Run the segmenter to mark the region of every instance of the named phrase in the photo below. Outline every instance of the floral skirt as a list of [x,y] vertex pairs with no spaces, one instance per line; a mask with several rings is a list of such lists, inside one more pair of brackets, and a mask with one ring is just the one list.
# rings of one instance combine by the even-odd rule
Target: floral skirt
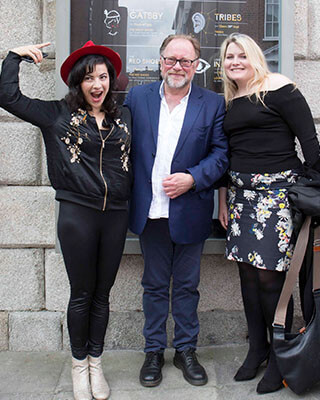
[[252,174],[229,171],[228,207],[229,211],[228,221],[226,255],[227,259],[251,264],[257,268],[280,271],[286,271],[289,267],[293,251],[294,244],[290,242],[293,228],[287,193],[288,188],[297,180],[298,175],[295,171],[289,170],[283,172],[267,174]]

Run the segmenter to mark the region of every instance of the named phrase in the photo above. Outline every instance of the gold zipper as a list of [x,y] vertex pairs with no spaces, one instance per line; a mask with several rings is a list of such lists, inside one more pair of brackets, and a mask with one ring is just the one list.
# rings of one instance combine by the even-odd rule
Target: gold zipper
[[100,150],[100,174],[102,178],[105,188],[104,202],[103,205],[102,211],[105,211],[106,205],[107,196],[108,188],[106,181],[103,175],[102,166],[103,150],[105,147],[105,143],[112,133],[114,129],[114,125],[112,125],[112,127],[110,131],[104,139],[102,135],[100,128],[99,131],[100,137],[102,142]]

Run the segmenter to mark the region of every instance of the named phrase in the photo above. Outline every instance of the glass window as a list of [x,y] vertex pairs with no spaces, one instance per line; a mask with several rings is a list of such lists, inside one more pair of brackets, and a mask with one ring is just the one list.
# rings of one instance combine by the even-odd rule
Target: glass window
[[279,35],[280,5],[280,0],[265,0],[265,40],[277,40],[279,39]]

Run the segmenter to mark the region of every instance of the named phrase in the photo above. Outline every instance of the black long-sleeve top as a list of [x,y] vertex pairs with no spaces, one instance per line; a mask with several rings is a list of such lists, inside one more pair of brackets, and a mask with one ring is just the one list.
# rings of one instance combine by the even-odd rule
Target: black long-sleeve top
[[[67,200],[82,205],[100,210],[115,209],[125,209],[130,195],[132,176],[131,166],[129,156],[131,137],[130,133],[131,125],[131,117],[130,112],[126,107],[122,108],[121,116],[117,119],[108,121],[110,125],[110,130],[99,130],[95,118],[89,115],[87,111],[79,109],[75,113],[70,110],[65,100],[55,101],[45,101],[37,99],[30,99],[22,94],[19,87],[19,65],[22,58],[17,54],[10,51],[3,63],[0,78],[0,106],[16,116],[39,127],[43,135],[46,148],[49,180],[56,191],[56,200]],[[105,119],[104,124],[108,123]]]
[[224,122],[224,129],[229,141],[230,151],[230,170],[248,173],[272,173],[292,169],[300,169],[301,163],[295,149],[295,136],[299,140],[306,162],[311,166],[316,164],[319,160],[319,145],[311,112],[306,100],[298,89],[292,84],[287,84],[279,89],[267,92],[264,98],[265,105],[256,101],[255,94],[249,98],[246,96],[237,98],[233,100],[226,114]]

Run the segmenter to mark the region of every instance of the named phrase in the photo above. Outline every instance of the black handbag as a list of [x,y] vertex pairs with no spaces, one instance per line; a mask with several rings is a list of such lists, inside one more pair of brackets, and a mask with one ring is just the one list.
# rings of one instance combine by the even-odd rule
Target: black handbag
[[288,189],[288,197],[293,221],[294,233],[296,239],[298,235],[303,222],[306,216],[319,217],[320,215],[320,172],[304,166],[303,171],[303,176],[300,177],[297,182]]
[[273,326],[273,346],[277,361],[278,367],[284,379],[284,384],[288,386],[295,394],[300,394],[309,389],[320,381],[320,225],[314,229],[313,264],[313,294],[315,306],[313,316],[307,326],[297,333],[285,333],[285,321],[288,304],[293,291],[294,286],[297,280],[308,242],[311,220],[311,216],[306,217],[299,234],[292,259],[276,310]]
[[295,184],[290,187],[288,191],[288,196],[292,218],[293,228],[292,239],[294,243],[298,236],[301,227],[306,215],[313,216],[309,234],[309,239],[306,251],[299,275],[299,288],[302,313],[306,324],[308,324],[312,317],[314,308],[315,307],[312,288],[313,252],[313,245],[314,229],[320,222],[320,173],[305,163],[301,171],[302,175]]

